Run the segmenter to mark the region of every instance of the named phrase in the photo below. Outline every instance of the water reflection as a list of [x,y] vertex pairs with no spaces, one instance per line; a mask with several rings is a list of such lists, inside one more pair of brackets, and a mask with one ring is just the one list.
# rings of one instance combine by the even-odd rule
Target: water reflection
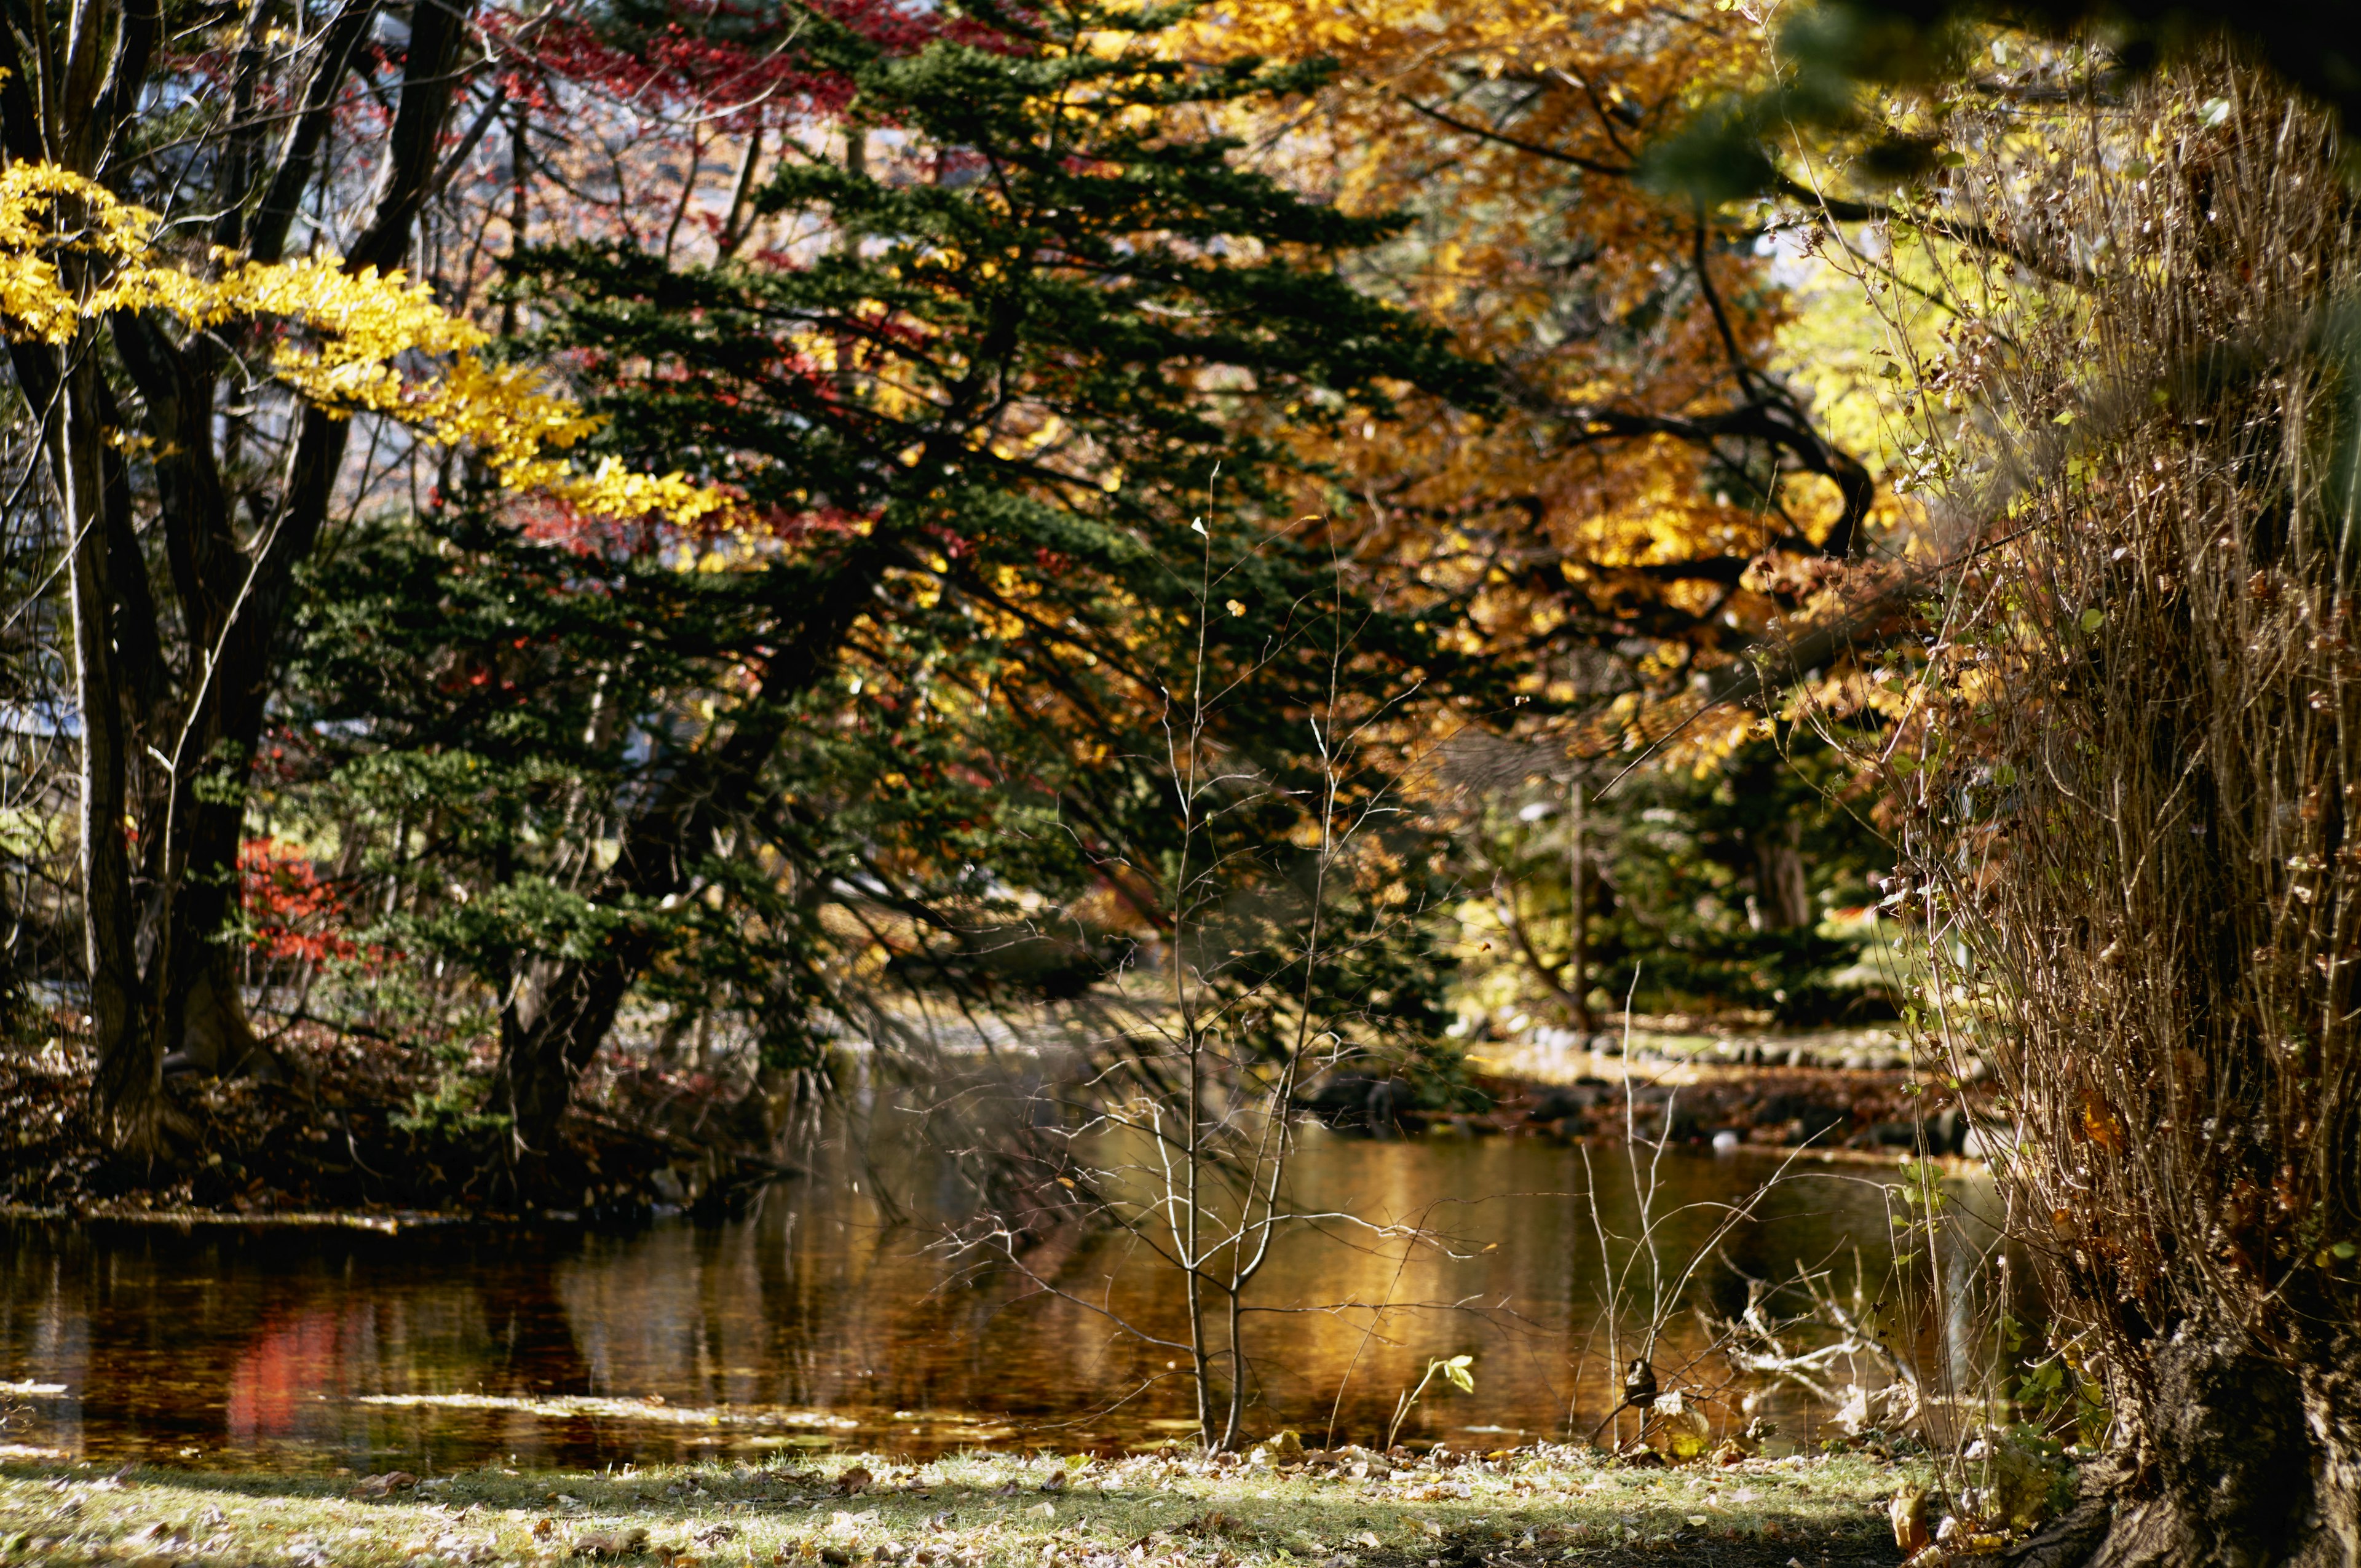
[[[1182,1321],[1164,1280],[1116,1239],[1065,1237],[1043,1259],[1061,1294],[960,1272],[932,1250],[925,1223],[890,1223],[873,1184],[827,1173],[774,1189],[754,1213],[722,1224],[671,1220],[627,1234],[373,1233],[14,1224],[0,1233],[0,1380],[64,1386],[63,1393],[19,1395],[5,1442],[104,1461],[135,1456],[225,1465],[447,1469],[510,1456],[529,1464],[591,1464],[862,1442],[917,1453],[987,1442],[1087,1446],[1146,1441],[1186,1426],[1190,1402],[1167,1351],[1139,1344],[1082,1302],[1098,1302],[1152,1333],[1178,1338]],[[1264,1277],[1247,1333],[1257,1377],[1250,1431],[1290,1425],[1367,1442],[1433,1354],[1474,1354],[1477,1392],[1431,1392],[1404,1430],[1421,1436],[1585,1432],[1609,1402],[1599,1249],[1579,1150],[1508,1138],[1371,1143],[1313,1135],[1298,1166],[1301,1206],[1447,1232],[1448,1251],[1343,1231],[1288,1237]],[[1803,1172],[1779,1186],[1722,1249],[1735,1267],[1767,1277],[1838,1260],[1882,1274],[1888,1257],[1884,1171],[1856,1168]],[[1771,1168],[1750,1158],[1666,1157],[1660,1244],[1681,1261]],[[1610,1230],[1637,1232],[1636,1195],[1620,1159],[1597,1160],[1598,1204]],[[1688,1312],[1675,1314],[1660,1362],[1676,1363],[1700,1341]],[[1744,1297],[1733,1274],[1716,1266],[1697,1287],[1729,1310]],[[906,1192],[929,1175],[912,1155]]]

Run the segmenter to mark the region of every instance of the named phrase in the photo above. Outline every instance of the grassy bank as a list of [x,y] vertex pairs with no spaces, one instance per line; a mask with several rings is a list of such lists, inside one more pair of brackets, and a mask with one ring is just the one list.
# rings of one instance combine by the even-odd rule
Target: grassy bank
[[1653,1561],[1736,1565],[1892,1563],[1898,1558],[1883,1511],[1900,1472],[1866,1455],[1638,1469],[1582,1451],[1546,1448],[1388,1465],[1367,1458],[1333,1465],[1209,1464],[1177,1453],[1115,1460],[980,1454],[909,1466],[856,1455],[790,1470],[699,1465],[585,1474],[487,1469],[424,1479],[15,1466],[0,1470],[0,1562],[159,1568],[266,1563],[301,1567],[555,1563],[568,1558],[693,1565],[891,1563],[911,1568],[1525,1568],[1565,1562]]

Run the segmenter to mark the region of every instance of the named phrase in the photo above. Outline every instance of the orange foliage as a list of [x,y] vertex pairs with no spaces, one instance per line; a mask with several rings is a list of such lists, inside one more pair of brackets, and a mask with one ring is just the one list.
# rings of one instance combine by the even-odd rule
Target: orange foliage
[[1793,304],[1787,283],[1813,265],[1770,236],[1763,210],[1714,212],[1645,187],[1643,155],[1712,96],[1744,87],[1763,60],[1761,37],[1743,16],[1701,0],[1643,6],[1617,0],[1521,0],[1441,10],[1389,0],[1258,0],[1216,6],[1202,20],[1192,47],[1241,54],[1333,58],[1339,72],[1307,115],[1247,130],[1268,158],[1356,211],[1403,209],[1416,225],[1368,264],[1367,286],[1415,306],[1497,367],[1505,401],[1495,417],[1411,405],[1400,426],[1349,429],[1324,452],[1348,489],[1357,550],[1407,565],[1434,587],[1477,588],[1476,633],[1495,653],[1525,660],[1534,714],[1590,707],[1606,691],[1664,690],[1773,631],[1771,621],[1816,602],[1828,565],[1851,555],[1887,507],[1864,463],[1830,438],[1810,400],[1771,370]]

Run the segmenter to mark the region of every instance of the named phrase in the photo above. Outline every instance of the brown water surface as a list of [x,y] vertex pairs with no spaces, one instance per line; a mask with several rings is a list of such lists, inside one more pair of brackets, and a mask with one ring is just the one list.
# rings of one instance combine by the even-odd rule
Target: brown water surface
[[[1004,1274],[975,1277],[930,1250],[924,1224],[888,1223],[867,1163],[774,1186],[749,1215],[714,1223],[677,1216],[624,1231],[335,1230],[11,1223],[0,1231],[0,1453],[241,1467],[444,1471],[495,1461],[578,1466],[862,1444],[917,1455],[983,1443],[1081,1449],[1153,1442],[1190,1425],[1177,1352],[1139,1343],[1092,1304],[1169,1339],[1181,1328],[1170,1277],[1110,1237],[1067,1241],[1038,1258],[1064,1294],[1043,1294]],[[1286,1236],[1258,1288],[1248,1333],[1255,1379],[1249,1431],[1300,1427],[1308,1440],[1373,1441],[1432,1355],[1474,1354],[1475,1393],[1433,1388],[1404,1426],[1406,1437],[1499,1443],[1586,1434],[1607,1408],[1609,1366],[1600,1248],[1581,1150],[1528,1137],[1366,1141],[1312,1134],[1297,1168],[1300,1207],[1439,1230],[1450,1246],[1412,1245],[1347,1224]],[[1882,1275],[1889,1255],[1884,1169],[1855,1168],[1792,1174],[1721,1249],[1731,1265],[1761,1277],[1832,1262]],[[1661,1162],[1659,1255],[1675,1267],[1773,1168],[1756,1157],[1673,1154]],[[1619,1151],[1593,1151],[1599,1212],[1612,1231],[1639,1229],[1632,1181]],[[905,1210],[948,1177],[910,1155],[888,1177]],[[1658,1364],[1675,1367],[1701,1340],[1687,1311],[1673,1315]],[[1691,1288],[1691,1299],[1736,1305],[1744,1286],[1717,1263]]]

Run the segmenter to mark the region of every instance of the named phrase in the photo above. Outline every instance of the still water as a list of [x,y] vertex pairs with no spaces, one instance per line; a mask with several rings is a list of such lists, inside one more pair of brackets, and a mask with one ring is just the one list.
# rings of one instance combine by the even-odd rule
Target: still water
[[[1061,1237],[1030,1260],[1058,1291],[955,1266],[906,1214],[929,1172],[905,1165],[898,1203],[880,1204],[873,1162],[775,1185],[747,1215],[720,1223],[673,1218],[627,1231],[344,1230],[13,1223],[0,1232],[0,1453],[242,1467],[449,1470],[494,1461],[587,1466],[858,1445],[917,1455],[985,1443],[1082,1449],[1150,1442],[1188,1429],[1189,1397],[1165,1350],[1140,1343],[1098,1309],[1170,1338],[1181,1327],[1170,1278],[1114,1238]],[[1587,1434],[1611,1398],[1601,1247],[1582,1150],[1532,1137],[1373,1142],[1313,1133],[1296,1168],[1301,1208],[1429,1229],[1447,1247],[1334,1227],[1285,1235],[1254,1296],[1250,1432],[1300,1427],[1308,1440],[1374,1442],[1432,1355],[1473,1354],[1476,1391],[1433,1387],[1403,1425],[1405,1439],[1502,1442]],[[1883,1276],[1890,1253],[1885,1168],[1852,1167],[1792,1170],[1701,1272],[1687,1299],[1734,1309],[1745,1295],[1736,1273],[1787,1277],[1798,1263]],[[1666,1155],[1660,1168],[1658,1254],[1675,1269],[1774,1167],[1752,1156]],[[1592,1151],[1598,1214],[1613,1233],[1639,1230],[1634,1184],[1619,1151]],[[1671,1314],[1657,1363],[1674,1367],[1704,1339],[1687,1310]],[[1788,1405],[1791,1434],[1812,1418]]]

